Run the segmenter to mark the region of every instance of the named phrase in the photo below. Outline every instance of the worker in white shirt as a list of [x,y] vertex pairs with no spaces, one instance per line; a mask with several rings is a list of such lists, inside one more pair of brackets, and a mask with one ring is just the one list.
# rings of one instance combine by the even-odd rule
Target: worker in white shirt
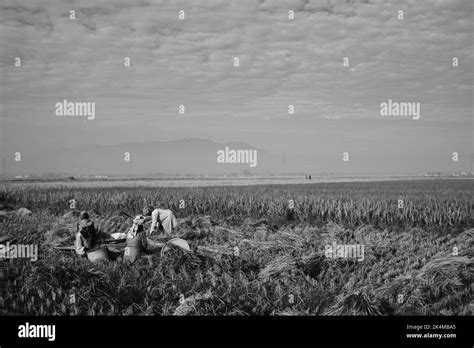
[[143,215],[147,216],[152,218],[152,223],[150,228],[149,235],[150,235],[155,231],[161,226],[167,235],[171,234],[172,230],[177,226],[177,221],[172,211],[168,209],[164,209],[156,208],[152,206],[146,206],[143,210]]

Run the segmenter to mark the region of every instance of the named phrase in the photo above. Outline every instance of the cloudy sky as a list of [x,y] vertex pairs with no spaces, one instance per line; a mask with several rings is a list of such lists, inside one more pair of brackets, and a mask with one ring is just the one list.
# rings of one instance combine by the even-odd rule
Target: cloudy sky
[[[474,13],[472,0],[340,1],[293,0],[81,1],[50,1],[2,0],[0,10],[0,96],[2,155],[8,164],[17,150],[27,158],[40,158],[60,149],[78,148],[85,144],[108,145],[131,142],[175,140],[196,137],[221,142],[242,141],[272,153],[300,159],[306,169],[325,172],[415,173],[433,170],[472,171],[473,131]],[[96,119],[55,117],[55,103],[64,100],[96,103]],[[389,100],[404,102],[420,102],[421,119],[384,117],[380,116],[380,104]],[[347,150],[351,162],[343,164],[341,154]],[[459,163],[452,162],[452,152],[459,152]],[[130,57],[132,67],[124,67],[124,57]],[[295,105],[295,115],[288,115],[289,104]],[[240,58],[240,67],[233,67],[233,57]],[[185,115],[178,114],[179,104],[185,105]],[[453,56],[459,59],[459,67],[452,67]],[[178,19],[179,10],[185,10],[185,20]],[[21,67],[15,67],[15,57],[21,57]],[[292,21],[287,17],[290,9],[296,14]],[[343,67],[343,57],[349,58],[349,67]],[[75,10],[76,18],[70,20],[70,10]],[[398,19],[400,9],[405,17]]]

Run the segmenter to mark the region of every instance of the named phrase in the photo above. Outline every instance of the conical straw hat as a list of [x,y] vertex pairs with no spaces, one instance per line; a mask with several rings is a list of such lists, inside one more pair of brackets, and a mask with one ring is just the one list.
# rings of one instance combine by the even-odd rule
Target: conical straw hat
[[173,238],[166,243],[161,252],[161,256],[163,256],[165,250],[169,248],[169,244],[171,244],[177,246],[182,249],[189,252],[191,251],[189,244],[184,240],[180,238]]

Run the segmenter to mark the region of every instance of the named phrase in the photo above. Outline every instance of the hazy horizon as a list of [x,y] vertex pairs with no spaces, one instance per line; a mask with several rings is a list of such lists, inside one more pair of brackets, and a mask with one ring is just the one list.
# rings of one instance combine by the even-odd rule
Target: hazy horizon
[[[236,142],[262,150],[262,160],[251,172],[300,172],[353,174],[362,173],[402,175],[429,172],[472,172],[473,142],[474,3],[469,0],[445,1],[363,1],[261,0],[137,1],[115,0],[101,3],[7,0],[0,5],[0,93],[2,173],[14,174],[88,172],[100,174],[112,170],[119,175],[153,171],[186,173],[203,172],[209,168],[218,172],[242,172],[247,166],[217,163],[215,148],[206,142],[203,146],[183,145],[183,139],[199,139],[219,145]],[[381,104],[390,102],[420,103],[420,118],[381,116]],[[94,118],[57,116],[57,104],[64,101],[94,103]],[[123,154],[131,143],[132,163],[124,163]],[[175,142],[178,148],[167,147],[166,142]],[[343,161],[343,152],[349,152],[349,161]],[[155,141],[165,148],[154,151]],[[184,114],[179,113],[179,105],[185,105]],[[289,114],[289,105],[294,105],[294,114]],[[21,154],[21,161],[15,161],[16,152]],[[15,66],[16,58],[21,58],[21,66]],[[75,19],[70,18],[70,10],[75,10]],[[458,161],[453,161],[453,152],[458,153]],[[289,11],[294,11],[294,19],[289,19]],[[128,56],[131,66],[123,66]],[[240,66],[234,66],[236,56]],[[398,18],[401,9],[404,19]]]

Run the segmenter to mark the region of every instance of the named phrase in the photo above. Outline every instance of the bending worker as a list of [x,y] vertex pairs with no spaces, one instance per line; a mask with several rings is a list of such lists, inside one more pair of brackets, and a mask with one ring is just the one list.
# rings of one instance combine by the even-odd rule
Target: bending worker
[[152,206],[146,206],[143,210],[143,215],[147,216],[152,218],[152,223],[150,228],[149,235],[151,235],[155,230],[161,226],[166,234],[170,235],[172,231],[177,225],[177,221],[172,211],[168,209],[164,209],[156,208]]

